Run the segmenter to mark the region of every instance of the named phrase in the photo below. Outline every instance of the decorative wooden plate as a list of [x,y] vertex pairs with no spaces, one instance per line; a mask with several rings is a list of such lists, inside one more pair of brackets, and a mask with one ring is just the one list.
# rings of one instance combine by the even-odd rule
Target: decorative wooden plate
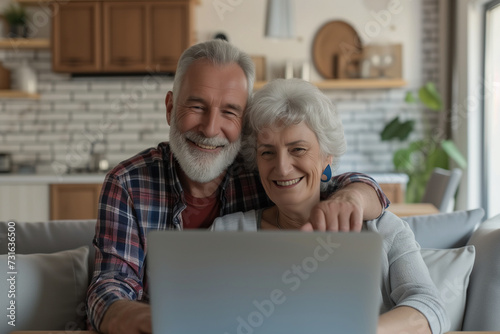
[[353,55],[355,56],[361,54],[362,50],[361,41],[355,29],[350,25],[344,21],[334,20],[323,25],[318,31],[315,36],[312,50],[313,62],[317,70],[324,78],[331,79],[338,78],[337,68],[338,58],[341,57],[349,59]]

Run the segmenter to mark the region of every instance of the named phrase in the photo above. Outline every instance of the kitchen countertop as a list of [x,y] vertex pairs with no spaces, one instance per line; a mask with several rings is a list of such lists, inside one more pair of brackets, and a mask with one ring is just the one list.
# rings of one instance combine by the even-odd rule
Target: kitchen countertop
[[[6,185],[9,184],[15,185],[28,184],[86,184],[84,183],[90,184],[103,183],[105,176],[104,172],[97,174],[64,174],[60,175],[54,174],[0,174],[0,184]],[[367,174],[374,178],[379,183],[397,183],[406,184],[408,181],[408,176],[403,173],[369,173],[371,172],[365,174]]]
[[385,173],[381,172],[363,172],[366,174],[370,176],[374,179],[379,183],[389,184],[390,183],[401,183],[405,185],[406,185],[409,179],[408,175],[404,173],[390,172]]
[[103,183],[106,174],[100,173],[102,174],[64,174],[60,175],[54,174],[0,174],[0,185],[5,185],[9,184],[13,185],[32,184],[98,184]]

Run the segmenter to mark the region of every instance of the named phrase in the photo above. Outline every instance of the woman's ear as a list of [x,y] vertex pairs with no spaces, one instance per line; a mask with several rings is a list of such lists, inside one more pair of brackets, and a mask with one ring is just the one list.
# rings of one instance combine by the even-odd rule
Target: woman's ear
[[331,155],[327,155],[329,156],[325,157],[324,162],[324,170],[327,166],[328,165],[332,165],[333,161],[333,156]]

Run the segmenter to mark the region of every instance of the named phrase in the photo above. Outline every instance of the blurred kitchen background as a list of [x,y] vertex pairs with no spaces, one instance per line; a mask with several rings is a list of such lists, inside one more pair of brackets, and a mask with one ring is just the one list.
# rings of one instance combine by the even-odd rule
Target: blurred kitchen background
[[[176,54],[190,44],[223,35],[232,43],[256,58],[259,63],[261,81],[288,76],[303,77],[315,83],[333,100],[342,116],[348,147],[337,172],[358,171],[376,176],[381,183],[401,185],[403,192],[407,176],[394,171],[393,154],[409,142],[381,141],[380,134],[386,123],[396,116],[403,120],[415,120],[415,128],[409,139],[418,139],[430,131],[442,132],[454,139],[459,149],[467,158],[472,174],[465,173],[457,203],[458,208],[476,207],[482,205],[482,157],[466,139],[475,121],[480,132],[482,124],[464,116],[456,127],[452,127],[451,108],[454,101],[464,101],[470,94],[466,83],[451,80],[453,74],[465,73],[467,61],[454,55],[463,42],[456,20],[469,19],[471,5],[445,0],[289,0],[292,29],[286,38],[266,37],[266,24],[272,19],[268,0],[218,0],[129,2],[130,8],[107,6],[105,1],[19,1],[27,12],[27,38],[34,43],[5,39],[0,50],[0,62],[5,72],[10,72],[9,87],[2,87],[0,95],[0,158],[4,157],[10,178],[0,178],[0,201],[3,205],[1,219],[39,220],[67,218],[55,215],[54,198],[64,198],[75,190],[67,189],[56,194],[49,185],[81,184],[85,187],[102,182],[106,170],[138,152],[168,139],[164,100],[166,92],[171,88]],[[341,62],[332,60],[337,73],[320,74],[317,53],[327,44],[316,41],[317,34],[332,21],[342,21],[355,30],[362,46],[399,47],[400,53],[392,54],[388,62],[396,68],[396,77],[384,76],[383,68],[374,75],[373,69],[384,59],[358,56],[354,71],[338,73]],[[443,112],[437,113],[417,104],[405,103],[407,91],[415,92],[427,82],[433,82],[443,98]],[[118,43],[115,48],[129,53],[140,65],[120,68],[130,60],[114,57],[105,42],[115,29],[124,29],[130,45]],[[71,12],[65,5],[79,3],[90,19],[85,21],[71,20]],[[158,8],[146,8],[142,19],[131,14],[134,5],[143,6],[147,3]],[[369,77],[381,84],[355,85],[349,80]],[[1,28],[0,37],[16,37],[5,23]],[[81,196],[94,201],[99,186]],[[62,205],[66,211],[78,210],[80,198],[73,208],[69,202]],[[0,13],[9,7],[12,1],[0,0]],[[36,213],[26,213],[26,199],[31,207],[38,206]],[[461,49],[465,55],[470,44],[478,41],[470,41]],[[19,185],[39,187],[20,189]]]

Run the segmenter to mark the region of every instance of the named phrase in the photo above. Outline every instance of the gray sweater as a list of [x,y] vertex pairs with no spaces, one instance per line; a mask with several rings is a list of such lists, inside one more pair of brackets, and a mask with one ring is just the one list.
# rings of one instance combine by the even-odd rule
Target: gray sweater
[[[398,306],[409,306],[421,312],[427,319],[433,334],[442,333],[449,329],[449,320],[443,305],[439,297],[439,293],[432,280],[420,253],[420,247],[407,223],[390,212],[386,212],[377,219],[364,222],[363,230],[378,232],[383,237],[382,279],[380,315]],[[211,228],[215,231],[255,231],[260,230],[262,210],[245,212],[240,212],[217,218]]]

